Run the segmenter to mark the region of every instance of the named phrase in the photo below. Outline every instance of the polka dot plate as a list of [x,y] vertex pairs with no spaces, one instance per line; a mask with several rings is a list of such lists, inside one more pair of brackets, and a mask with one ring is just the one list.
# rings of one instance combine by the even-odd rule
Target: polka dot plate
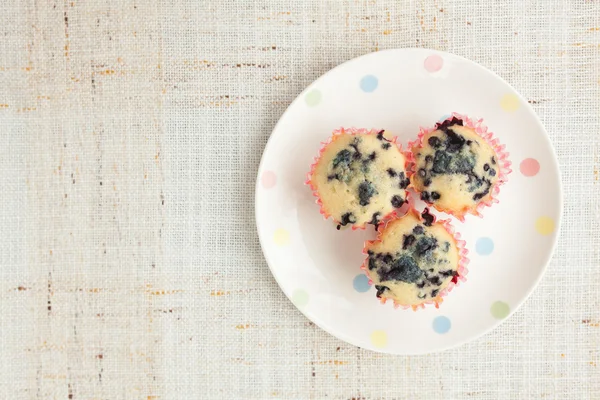
[[[529,104],[501,78],[479,65],[455,55],[424,49],[401,49],[368,54],[338,66],[311,84],[290,106],[276,126],[265,149],[259,169],[256,190],[256,222],[261,245],[272,274],[286,295],[315,324],[340,339],[360,347],[393,354],[419,354],[444,350],[476,338],[495,327],[517,310],[540,280],[556,245],[562,210],[562,193],[556,157],[543,126]],[[363,241],[375,238],[375,229],[337,231],[331,220],[324,220],[309,188],[304,184],[309,167],[321,146],[335,128],[360,127],[390,130],[404,146],[416,137],[420,126],[429,127],[452,112],[480,118],[506,147],[513,169],[498,197],[499,203],[483,210],[483,218],[468,215],[464,224],[453,218],[453,224],[466,242],[470,260],[468,278],[449,294],[439,308],[432,306],[417,311],[396,309],[389,303],[381,306],[361,269]],[[422,209],[423,203],[416,201],[416,207]]]

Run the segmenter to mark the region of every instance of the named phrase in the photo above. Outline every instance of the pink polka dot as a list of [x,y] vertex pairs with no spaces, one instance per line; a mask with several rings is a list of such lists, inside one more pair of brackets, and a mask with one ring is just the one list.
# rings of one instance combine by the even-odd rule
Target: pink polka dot
[[540,166],[539,162],[535,159],[531,158],[527,158],[522,161],[520,165],[520,170],[523,175],[527,177],[532,177],[538,174],[540,167]]
[[274,187],[276,183],[276,176],[274,172],[272,171],[268,171],[268,170],[263,172],[261,179],[262,186],[266,189],[269,189]]
[[430,55],[425,59],[424,63],[424,67],[428,72],[433,73],[438,71],[442,68],[443,64],[443,60],[441,56],[437,55]]

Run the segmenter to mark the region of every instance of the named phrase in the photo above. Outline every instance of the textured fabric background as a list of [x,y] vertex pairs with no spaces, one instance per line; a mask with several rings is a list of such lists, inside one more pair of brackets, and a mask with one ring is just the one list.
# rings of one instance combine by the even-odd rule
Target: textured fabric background
[[[596,0],[260,0],[114,1],[104,0],[3,0],[0,4],[0,344],[0,399],[9,399],[411,399],[600,399],[600,184],[600,2]],[[263,259],[255,228],[253,204],[255,178],[262,150],[277,119],[305,86],[335,65],[369,52],[401,47],[425,47],[448,51],[481,63],[507,80],[530,101],[547,128],[562,166],[566,203],[560,245],[542,282],[524,306],[497,330],[470,344],[440,354],[410,357],[387,356],[357,349],[326,334],[303,317],[279,290]]]

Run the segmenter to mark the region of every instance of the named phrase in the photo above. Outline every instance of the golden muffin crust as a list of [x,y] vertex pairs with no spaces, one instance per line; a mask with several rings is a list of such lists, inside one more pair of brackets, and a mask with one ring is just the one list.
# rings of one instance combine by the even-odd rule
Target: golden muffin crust
[[311,184],[321,201],[323,210],[327,215],[331,215],[339,225],[361,227],[368,223],[377,225],[383,217],[400,207],[406,202],[406,189],[409,184],[405,169],[406,160],[400,149],[385,136],[385,131],[366,134],[338,134],[325,148],[317,162],[310,179]]

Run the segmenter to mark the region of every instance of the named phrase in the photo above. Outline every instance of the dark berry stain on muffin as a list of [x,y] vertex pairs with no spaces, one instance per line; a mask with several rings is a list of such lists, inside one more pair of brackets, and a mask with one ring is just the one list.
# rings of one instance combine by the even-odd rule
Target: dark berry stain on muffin
[[349,212],[342,215],[341,224],[342,225],[344,226],[348,224],[351,224],[356,222],[356,218],[355,217],[352,213]]
[[441,145],[441,140],[437,137],[433,136],[428,139],[429,146],[430,145],[434,148],[439,148]]
[[475,187],[477,188],[484,187],[482,191],[474,194],[473,196],[473,200],[477,201],[482,198],[486,196],[489,192],[491,187],[491,182],[490,180],[485,178],[481,179],[478,178]]
[[400,281],[410,283],[415,283],[423,275],[423,271],[419,267],[415,259],[407,254],[402,254],[390,264],[388,268],[384,269],[378,269],[378,274],[381,281]]
[[445,132],[452,126],[457,125],[463,126],[463,122],[460,118],[453,117],[452,119],[448,119],[444,121],[441,123],[437,123],[436,125],[437,129],[441,130]]
[[388,264],[392,262],[393,258],[393,256],[389,253],[385,253],[382,258],[383,258],[384,263]]
[[[433,165],[431,169],[432,175],[446,174],[448,173],[453,174],[466,174],[472,171],[476,164],[475,154],[469,151],[467,154],[460,153],[456,154],[451,154],[450,152],[442,150],[436,150],[433,160]],[[420,175],[424,177],[426,175]]]
[[425,208],[422,213],[421,215],[424,221],[424,225],[430,227],[428,226],[432,226],[432,224],[435,220],[435,217],[431,214],[429,213],[429,209],[427,208]]
[[416,239],[414,235],[410,234],[411,235],[404,235],[403,238],[403,250],[405,250],[410,246],[413,244]]
[[433,254],[434,250],[438,247],[437,239],[433,237],[426,236],[422,236],[416,241],[415,251],[418,256],[426,259],[432,263],[433,258]]
[[368,181],[364,181],[358,185],[358,195],[361,206],[367,206],[370,202],[370,198],[374,196],[377,192],[374,185]]
[[428,278],[428,281],[432,283],[434,285],[439,285],[440,283],[440,278],[437,276],[432,276]]
[[383,293],[387,290],[389,290],[389,288],[385,286],[381,285],[375,285],[375,287],[377,291],[376,295],[379,299],[381,297]]
[[449,129],[445,132],[447,136],[446,145],[446,151],[450,153],[456,153],[460,151],[466,143],[466,141],[464,137],[456,133],[452,130]]
[[[475,170],[478,156],[472,147],[481,145],[478,141],[467,140],[451,128],[455,125],[463,126],[463,121],[454,117],[441,123],[436,124],[436,130],[443,132],[443,136],[432,136],[426,141],[435,151],[433,157],[428,154],[422,162],[417,161],[419,168],[417,176],[421,178],[422,186],[429,187],[432,183],[432,178],[442,175],[455,174],[464,176],[467,189],[472,195],[473,201],[478,201],[489,194],[492,184],[490,177],[496,176],[497,170],[490,165],[496,165],[496,159],[492,156],[489,163],[484,164],[484,174],[479,176]],[[421,192],[421,199],[432,204],[443,196],[437,192]],[[417,153],[417,159],[421,158],[421,154]]]
[[386,139],[384,136],[385,130],[380,130],[377,135],[377,139],[381,141],[385,141],[389,142],[391,140]]
[[377,264],[376,263],[375,258],[371,257],[374,256],[371,254],[369,258],[368,266],[369,270],[373,270],[377,268]]
[[334,169],[338,167],[341,164],[347,168],[349,167],[351,161],[352,155],[352,154],[349,150],[345,149],[344,149],[339,152],[338,152],[333,161],[333,167]]
[[385,282],[402,282],[414,285],[419,290],[418,297],[422,299],[436,297],[442,285],[449,279],[457,276],[457,271],[450,268],[439,269],[440,265],[449,264],[448,254],[450,243],[446,241],[441,242],[441,247],[437,238],[429,233],[421,224],[416,224],[409,234],[404,234],[402,238],[402,246],[393,253],[368,250],[368,270],[376,271],[381,283],[375,286],[377,290],[377,297],[384,295],[385,290],[390,290],[390,285]]
[[390,148],[391,148],[391,143],[385,143],[381,145],[382,149],[387,150]]
[[391,203],[393,207],[398,208],[399,208],[403,205],[405,201],[402,197],[398,195],[394,195],[391,199]]
[[401,189],[405,189],[409,186],[410,182],[410,181],[406,176],[404,172],[400,172],[398,175],[399,181],[400,179],[399,186]]
[[381,219],[381,213],[379,212],[375,212],[372,216],[370,223],[377,226],[380,223]]

